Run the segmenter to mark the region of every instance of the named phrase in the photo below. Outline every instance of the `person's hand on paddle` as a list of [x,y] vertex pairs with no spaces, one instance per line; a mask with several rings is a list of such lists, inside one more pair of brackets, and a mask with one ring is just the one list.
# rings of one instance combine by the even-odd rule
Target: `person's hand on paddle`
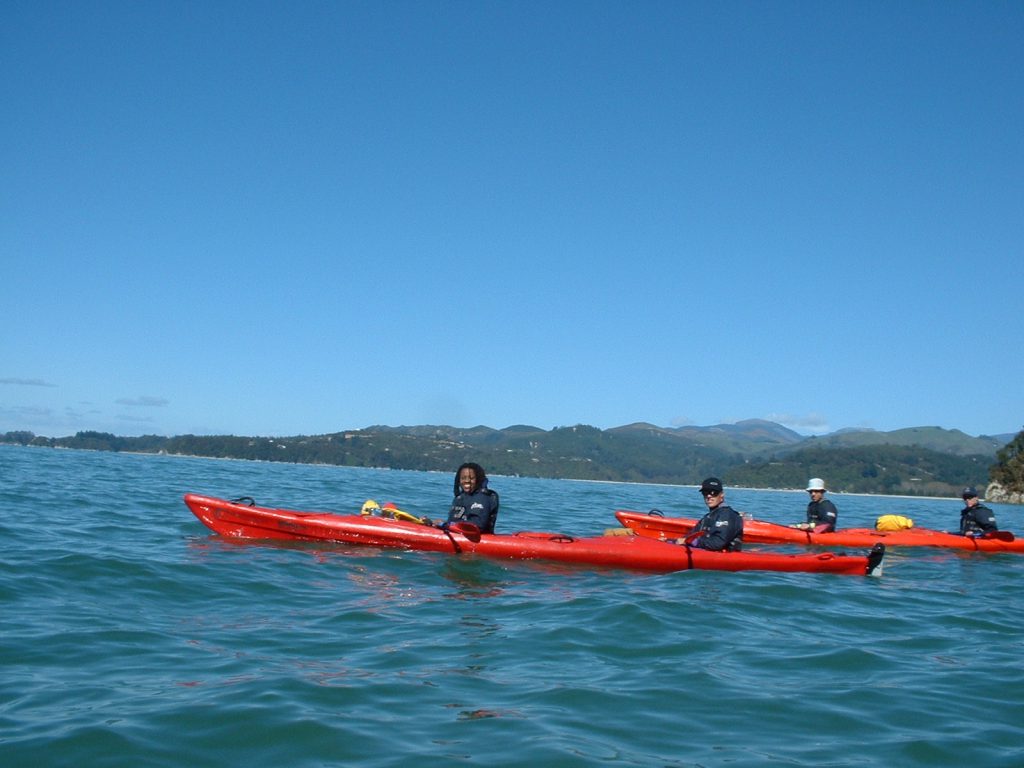
[[704,535],[705,531],[701,530],[697,530],[689,533],[682,539],[680,541],[681,544],[689,546],[702,536]]

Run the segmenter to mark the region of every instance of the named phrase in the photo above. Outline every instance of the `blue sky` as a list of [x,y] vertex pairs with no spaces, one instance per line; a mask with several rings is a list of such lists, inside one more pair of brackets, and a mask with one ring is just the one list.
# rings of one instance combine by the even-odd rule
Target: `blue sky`
[[981,435],[1015,432],[1024,426],[1019,321],[1024,283],[1024,8],[1020,2],[591,2],[5,2],[0,8],[0,196],[0,307],[0,432],[22,428],[54,437],[90,428],[120,434],[316,434],[379,424],[534,425],[711,424],[766,417],[808,435],[849,427],[892,429],[930,424]]

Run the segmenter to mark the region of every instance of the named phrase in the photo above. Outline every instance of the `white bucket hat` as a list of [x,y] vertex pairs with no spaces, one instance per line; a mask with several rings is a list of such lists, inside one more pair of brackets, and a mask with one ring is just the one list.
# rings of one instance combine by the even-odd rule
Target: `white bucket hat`
[[813,478],[808,481],[806,491],[818,490],[825,491],[826,487],[824,481],[820,478]]

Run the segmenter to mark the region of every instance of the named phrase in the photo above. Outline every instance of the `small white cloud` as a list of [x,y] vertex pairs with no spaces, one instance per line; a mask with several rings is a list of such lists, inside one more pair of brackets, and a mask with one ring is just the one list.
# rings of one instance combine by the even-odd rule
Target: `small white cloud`
[[11,377],[9,378],[0,378],[0,384],[19,386],[52,387],[55,387],[56,385],[45,381],[41,379],[32,379]]
[[121,398],[115,402],[119,405],[134,407],[166,407],[170,402],[164,398],[149,396],[141,396],[137,398]]
[[154,418],[147,416],[140,416],[128,414],[118,414],[116,418],[122,422],[137,424],[147,424],[154,423]]
[[811,413],[802,415],[773,413],[765,416],[766,420],[774,422],[795,430],[805,430],[815,433],[820,433],[827,432],[829,428],[829,421],[824,415],[817,413]]
[[47,420],[52,417],[52,413],[51,409],[42,407],[20,406],[9,407],[11,408],[0,407],[0,419],[7,421],[13,421],[30,419],[35,420]]

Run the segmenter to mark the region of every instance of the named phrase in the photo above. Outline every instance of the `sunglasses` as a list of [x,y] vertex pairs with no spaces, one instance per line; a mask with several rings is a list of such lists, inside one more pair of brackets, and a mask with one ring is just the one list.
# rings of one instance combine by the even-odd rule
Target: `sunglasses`
[[718,496],[720,492],[716,491],[709,491],[701,493],[704,498],[712,498]]

